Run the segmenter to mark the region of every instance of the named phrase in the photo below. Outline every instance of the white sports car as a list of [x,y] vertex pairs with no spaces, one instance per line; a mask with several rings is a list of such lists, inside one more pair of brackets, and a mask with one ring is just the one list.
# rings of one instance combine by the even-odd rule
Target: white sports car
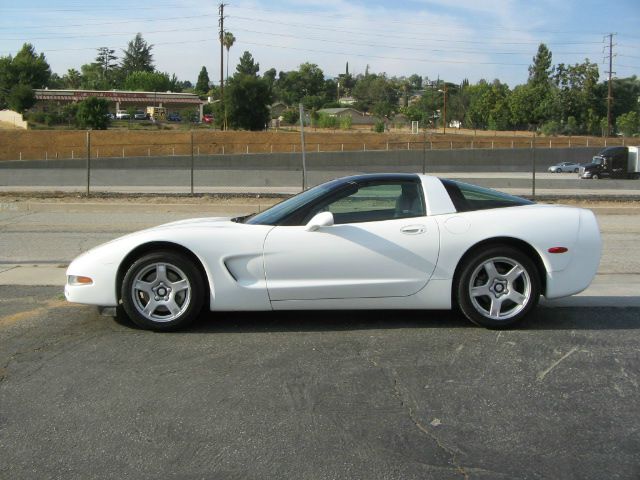
[[330,181],[288,199],[259,214],[235,218],[205,218],[179,221],[130,234],[95,248],[75,259],[68,268],[65,294],[68,301],[122,309],[139,326],[155,330],[170,330],[185,326],[197,317],[205,304],[212,311],[355,309],[449,309],[456,305],[469,320],[486,327],[504,327],[520,320],[535,307],[541,294],[550,299],[572,295],[587,288],[597,271],[601,252],[599,227],[592,211],[572,207],[543,205],[495,191],[451,180],[415,174],[375,174],[348,177]]

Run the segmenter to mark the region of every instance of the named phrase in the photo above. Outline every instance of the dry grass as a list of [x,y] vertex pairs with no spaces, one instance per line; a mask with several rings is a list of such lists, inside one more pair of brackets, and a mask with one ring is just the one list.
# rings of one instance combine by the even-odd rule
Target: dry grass
[[[426,139],[426,148],[441,149],[480,148],[530,148],[534,140],[524,132],[481,132],[448,130],[446,135],[439,133],[417,134],[401,131],[388,132],[380,134],[364,130],[342,131],[318,131],[311,128],[306,134],[306,151],[342,151],[423,149],[422,142]],[[134,130],[91,131],[91,156],[98,157],[187,155],[191,152],[191,132],[176,130],[154,131]],[[85,158],[87,131],[59,130],[27,131],[25,130],[0,130],[0,160],[30,159]],[[280,131],[258,132],[232,131],[224,132],[212,130],[198,129],[193,131],[194,154],[300,152],[300,134],[296,131]],[[606,140],[595,137],[558,137],[542,138],[535,139],[537,148],[580,146],[604,146]],[[622,144],[621,139],[608,139],[608,145]]]

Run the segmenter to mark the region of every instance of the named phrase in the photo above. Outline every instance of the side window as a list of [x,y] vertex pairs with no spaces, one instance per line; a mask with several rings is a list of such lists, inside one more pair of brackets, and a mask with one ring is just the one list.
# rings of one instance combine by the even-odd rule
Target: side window
[[335,224],[355,223],[388,220],[398,218],[406,218],[426,215],[420,183],[406,183],[380,184],[362,186],[354,193],[334,200],[313,212],[328,211],[334,215]]

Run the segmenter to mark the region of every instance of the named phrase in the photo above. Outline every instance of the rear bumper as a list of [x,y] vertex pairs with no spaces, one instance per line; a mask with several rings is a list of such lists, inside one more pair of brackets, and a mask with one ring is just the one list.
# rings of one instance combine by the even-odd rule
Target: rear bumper
[[586,289],[591,283],[597,272],[600,262],[602,245],[599,226],[594,214],[589,210],[580,210],[580,223],[579,230],[571,261],[567,267],[559,271],[547,272],[547,287],[545,297],[549,299],[560,298],[578,293]]

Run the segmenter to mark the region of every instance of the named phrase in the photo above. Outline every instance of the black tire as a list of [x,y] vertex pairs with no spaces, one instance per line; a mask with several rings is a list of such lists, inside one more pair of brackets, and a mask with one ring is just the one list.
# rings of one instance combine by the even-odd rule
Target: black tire
[[596,180],[600,178],[599,174],[593,174],[591,178],[594,180]]
[[128,268],[121,286],[122,305],[127,315],[134,323],[142,328],[157,331],[170,331],[184,328],[198,317],[204,303],[204,281],[198,269],[188,257],[176,252],[163,250],[147,254],[139,258]]
[[579,172],[579,168],[575,168],[573,171],[574,173],[578,173]]
[[533,261],[520,250],[506,245],[496,245],[476,252],[466,259],[457,278],[456,297],[458,306],[466,318],[478,325],[488,328],[506,328],[519,322],[537,305],[540,295],[540,280],[538,271]]

